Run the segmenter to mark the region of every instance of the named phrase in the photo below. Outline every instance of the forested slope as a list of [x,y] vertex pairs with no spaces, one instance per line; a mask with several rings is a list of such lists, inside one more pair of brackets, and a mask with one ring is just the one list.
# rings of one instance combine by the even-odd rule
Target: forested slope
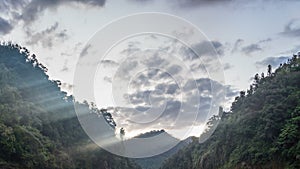
[[179,152],[163,164],[162,169],[172,169],[176,168],[185,169],[213,169],[222,168],[226,169],[241,168],[257,169],[280,168],[300,169],[300,72],[300,56],[294,55],[287,63],[281,64],[279,68],[273,72],[270,64],[267,68],[268,72],[266,76],[263,74],[256,74],[253,83],[247,91],[242,91],[232,104],[230,112],[224,112],[222,117],[211,118],[215,120],[221,119],[215,131],[209,139],[202,144],[195,142]]
[[[164,161],[165,160],[170,157],[181,149],[185,147],[190,143],[191,143],[194,138],[195,137],[190,137],[188,138],[180,141],[178,140],[179,143],[175,146],[169,150],[161,154],[151,157],[145,158],[135,159],[135,162],[140,165],[143,169],[156,169],[160,168],[160,167]],[[136,138],[143,138],[152,137],[159,134],[164,133],[165,133],[171,137],[175,138],[163,130],[159,130],[155,131],[156,130],[152,131],[138,135]]]
[[0,168],[15,169],[38,168],[51,169],[68,168],[66,169],[78,168],[113,169],[129,169],[140,168],[127,159],[113,155],[99,148],[90,140],[82,129],[75,114],[74,104],[77,104],[87,111],[90,111],[90,106],[86,103],[75,103],[74,98],[70,96],[60,90],[60,82],[51,80],[46,76],[47,68],[38,62],[35,55],[31,55],[27,49],[10,43],[0,44]]

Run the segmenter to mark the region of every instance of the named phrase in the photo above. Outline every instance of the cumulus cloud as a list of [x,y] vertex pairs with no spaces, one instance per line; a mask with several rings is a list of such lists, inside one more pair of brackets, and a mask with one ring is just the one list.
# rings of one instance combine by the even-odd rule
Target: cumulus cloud
[[29,40],[26,41],[26,44],[30,45],[34,45],[41,44],[43,47],[52,48],[53,44],[55,43],[59,43],[65,41],[67,38],[68,40],[67,30],[60,30],[59,32],[58,28],[59,24],[56,22],[55,24],[46,29],[36,33],[32,33],[33,31],[29,29],[29,30],[26,31],[27,37],[28,35]]
[[[14,23],[16,24],[20,21],[23,21],[25,27],[29,26],[32,22],[36,21],[39,17],[43,15],[44,11],[47,9],[56,10],[59,6],[63,5],[67,5],[80,6],[101,7],[105,5],[106,0],[1,0],[0,3],[0,14],[4,15],[5,16]],[[13,30],[13,26],[6,20],[4,20],[1,16],[0,18],[0,33],[3,34],[9,33],[12,28]],[[65,36],[63,32],[61,32],[61,36]]]
[[[212,115],[215,111],[210,112],[212,109],[219,110],[217,109],[222,103],[222,93],[225,92],[227,97],[231,98],[239,93],[230,86],[223,85],[216,81],[206,78],[200,78],[195,80],[191,79],[187,80],[187,81],[182,88],[174,82],[165,82],[165,80],[155,81],[152,83],[146,83],[146,85],[134,86],[137,90],[127,96],[133,107],[118,107],[119,113],[113,115],[119,125],[126,128],[127,131],[136,130],[142,128],[155,129],[159,129],[163,128],[167,130],[172,130],[173,126],[177,129],[182,129],[190,127],[193,124],[197,125],[205,123],[206,118]],[[146,72],[142,77],[147,76]],[[199,92],[199,95],[195,93]],[[180,120],[178,118],[180,114]]]
[[221,42],[217,41],[203,41],[198,43],[197,43],[192,46],[192,50],[190,49],[183,48],[182,50],[182,54],[184,58],[184,59],[191,60],[199,59],[199,57],[204,58],[210,58],[218,53],[221,57],[224,53],[224,46]]
[[251,44],[242,48],[241,50],[244,54],[249,55],[255,52],[258,52],[263,50],[259,44],[257,43],[253,44]]
[[26,4],[30,1],[26,0],[1,0],[0,3],[0,13],[4,14],[5,15],[11,15],[12,13],[17,12],[26,6]]
[[269,64],[273,66],[273,67],[277,67],[282,63],[286,62],[290,57],[286,56],[281,56],[279,57],[268,57],[262,60],[263,61],[258,61],[256,62],[256,66],[259,68],[267,67]]
[[[22,20],[26,23],[31,23],[31,22],[36,20],[39,16],[41,16],[45,9],[56,9],[58,6],[66,4],[77,3],[84,5],[95,6],[102,6],[105,4],[105,0],[41,0],[32,0],[23,7],[20,14],[17,17],[17,18]],[[27,0],[23,0],[25,1]]]
[[223,69],[226,70],[233,68],[233,64],[232,66],[230,63],[227,63],[223,64]]
[[[177,7],[184,8],[192,8],[202,6],[214,5],[225,4],[229,3],[235,0],[172,0],[172,5],[179,6]],[[156,0],[129,0],[133,2],[146,3],[153,2]]]
[[5,18],[0,17],[0,34],[4,35],[10,33],[10,32],[13,28],[13,26],[9,23],[10,22],[4,19]]
[[103,66],[114,67],[114,66],[118,66],[119,64],[116,62],[112,60],[102,60],[101,59],[100,64],[103,64]]
[[288,37],[292,37],[299,38],[300,36],[300,19],[296,19],[298,20],[293,20],[288,23],[285,27],[283,32],[279,33],[282,35]]
[[[109,64],[113,61],[119,63],[112,69],[116,69],[109,79],[105,76],[101,76],[106,82],[111,80],[114,76],[112,83],[113,88],[118,90],[119,95],[114,97],[116,107],[119,111],[113,114],[118,126],[126,128],[127,132],[143,129],[149,130],[160,129],[185,129],[190,127],[194,123],[198,125],[205,123],[206,118],[217,112],[220,105],[224,105],[226,101],[224,101],[224,93],[227,93],[226,97],[232,97],[235,93],[232,88],[209,78],[203,78],[209,76],[206,70],[209,67],[219,67],[215,64],[218,60],[216,54],[223,55],[225,46],[219,41],[201,41],[191,46],[200,54],[201,59],[195,56],[195,52],[178,42],[169,41],[163,38],[156,37],[155,42],[157,46],[151,49],[145,48],[136,41],[125,44],[125,48],[119,49],[119,57],[115,54],[107,56],[106,60],[102,62]],[[231,66],[227,64],[227,69]],[[180,115],[180,120],[178,120],[178,115]]]
[[223,55],[224,53],[224,46],[221,42],[217,41],[203,41],[199,43],[194,45],[193,48],[198,54],[202,56],[202,55],[213,56],[215,54],[215,50],[219,55]]
[[237,39],[235,43],[234,42],[234,46],[232,50],[232,53],[236,52],[240,50],[240,48],[244,42],[244,40],[242,39]]
[[232,2],[232,0],[177,0],[178,4],[179,5],[183,7],[192,7],[199,6],[208,5],[212,5],[221,3],[225,3]]
[[272,39],[270,38],[262,39],[254,43],[243,45],[245,44],[245,40],[240,38],[235,41],[232,49],[231,52],[232,53],[240,52],[246,55],[251,55],[253,53],[263,51],[263,46],[268,45],[266,44],[272,41]]

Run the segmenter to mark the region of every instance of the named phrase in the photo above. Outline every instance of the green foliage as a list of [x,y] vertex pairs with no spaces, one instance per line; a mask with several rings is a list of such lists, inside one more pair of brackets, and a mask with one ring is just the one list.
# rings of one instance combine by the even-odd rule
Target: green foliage
[[[215,131],[207,141],[201,144],[195,142],[172,157],[165,162],[162,169],[176,168],[187,169],[196,169],[219,168],[229,169],[234,168],[250,168],[254,169],[283,168],[293,169],[300,168],[300,72],[300,58],[295,56],[287,63],[283,64],[272,74],[272,67],[268,65],[267,76],[256,74],[254,78],[254,82],[246,93],[242,91],[232,104],[231,111],[224,113]],[[208,129],[214,127],[208,124]],[[211,120],[213,123],[214,116]]]
[[[190,137],[186,139],[181,141],[178,140],[179,143],[174,147],[167,151],[163,153],[152,157],[135,159],[133,160],[138,164],[144,169],[156,169],[160,167],[162,165],[163,161],[170,157],[176,153],[181,149],[185,147],[191,142],[192,138],[190,138]],[[165,134],[171,138],[171,136],[173,140],[177,138],[173,138],[172,136],[165,132],[165,130],[152,130],[152,131],[140,134],[135,137],[136,138],[147,138],[155,136],[161,134]]]
[[[36,168],[51,169],[57,169],[64,168],[68,169],[83,168],[96,168],[100,169],[113,168],[115,169],[140,168],[127,159],[115,156],[97,147],[87,136],[79,124],[74,108],[74,103],[85,110],[94,113],[95,107],[91,107],[87,104],[74,102],[73,97],[68,95],[60,90],[60,81],[49,80],[46,67],[39,63],[35,55],[31,55],[27,49],[14,44],[1,44],[0,47],[0,168],[13,169],[32,169]],[[108,122],[114,125],[113,118],[106,113]]]

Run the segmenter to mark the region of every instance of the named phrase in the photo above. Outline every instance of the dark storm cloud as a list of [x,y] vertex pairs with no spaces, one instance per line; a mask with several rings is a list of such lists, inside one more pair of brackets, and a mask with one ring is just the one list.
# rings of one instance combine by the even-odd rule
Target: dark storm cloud
[[244,54],[249,55],[255,52],[258,52],[263,50],[259,44],[257,43],[253,44],[251,44],[242,48],[241,50]]
[[6,20],[1,17],[0,18],[0,34],[4,35],[10,33],[10,32],[13,28],[13,26]]
[[29,39],[29,40],[26,41],[26,44],[31,45],[41,44],[44,48],[45,47],[51,48],[55,42],[56,43],[57,43],[65,41],[68,37],[67,32],[66,30],[59,31],[58,28],[59,24],[56,22],[55,24],[46,29],[36,33],[31,33],[34,31],[30,30],[27,30],[26,33]]
[[283,63],[287,61],[290,57],[285,56],[281,56],[279,57],[268,57],[261,61],[257,61],[256,64],[256,66],[260,68],[265,67],[267,67],[269,64],[273,66],[273,67],[277,67],[281,64],[279,63]]
[[[288,23],[285,27],[283,32],[282,32],[279,34],[287,37],[291,37],[298,38],[300,37],[300,19],[296,20],[293,20]],[[295,24],[299,23],[298,24],[298,25]]]

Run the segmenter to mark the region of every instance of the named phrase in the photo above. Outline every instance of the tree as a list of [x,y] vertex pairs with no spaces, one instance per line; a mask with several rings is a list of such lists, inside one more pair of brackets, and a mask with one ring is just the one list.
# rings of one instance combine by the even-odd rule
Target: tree
[[253,84],[255,87],[255,89],[258,88],[258,83],[259,85],[260,78],[258,73],[256,73],[254,77],[254,84]]
[[121,139],[123,139],[125,135],[125,130],[122,126],[122,128],[120,128],[120,135]]
[[272,75],[272,67],[269,63],[267,71],[267,74],[270,78]]
[[245,91],[240,91],[240,98],[244,98],[245,96]]
[[251,84],[249,90],[247,90],[247,94],[250,95],[252,95],[254,90],[253,88],[253,84],[252,86]]
[[261,78],[264,79],[265,77],[264,73],[262,71],[261,76]]

